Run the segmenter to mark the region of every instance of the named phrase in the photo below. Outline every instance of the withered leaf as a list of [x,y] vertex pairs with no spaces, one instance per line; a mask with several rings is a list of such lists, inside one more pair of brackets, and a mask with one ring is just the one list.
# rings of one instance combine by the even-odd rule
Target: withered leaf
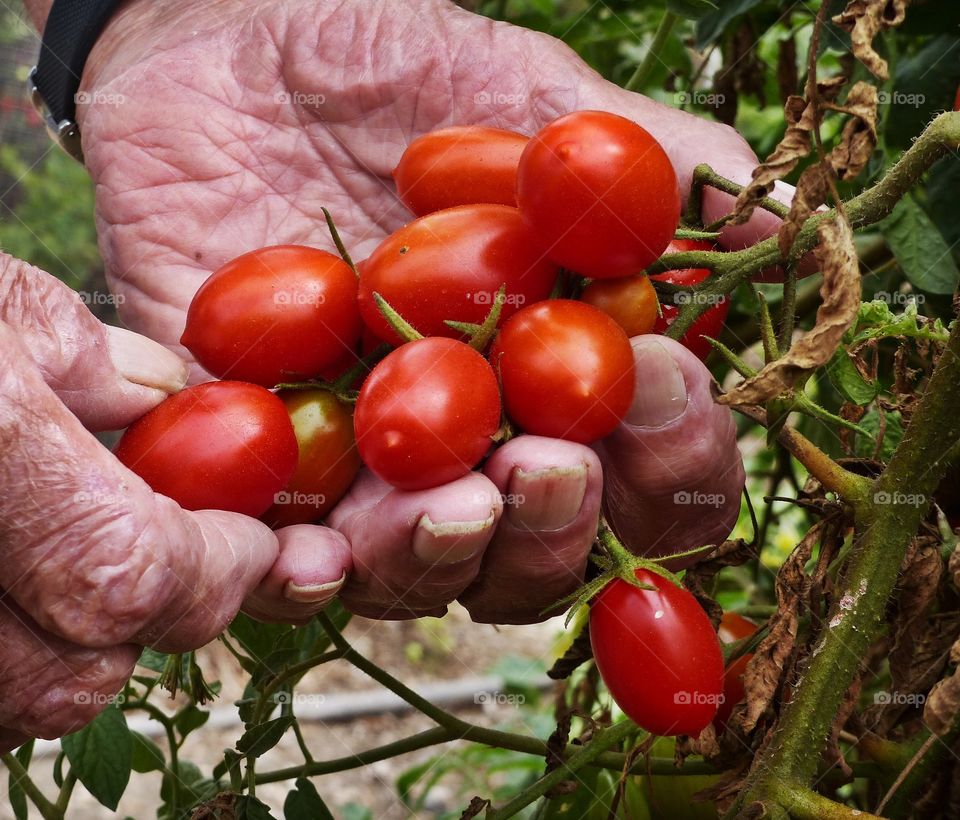
[[743,539],[727,540],[720,545],[704,559],[686,572],[683,581],[685,586],[698,601],[716,626],[722,616],[722,608],[707,594],[706,587],[723,567],[738,566],[756,557],[756,548]]
[[469,820],[478,816],[484,811],[492,805],[490,800],[476,796],[472,798],[470,803],[461,815],[461,820]]
[[814,252],[820,265],[824,278],[820,291],[822,302],[817,312],[815,326],[792,346],[784,356],[764,366],[756,375],[745,380],[731,390],[717,397],[717,403],[728,405],[761,405],[790,389],[798,379],[829,361],[839,345],[846,330],[856,319],[860,305],[861,283],[858,260],[851,229],[846,219],[838,215],[836,219],[823,221],[818,228],[819,244]]
[[923,722],[935,735],[942,736],[950,732],[960,715],[960,668],[950,676],[940,681],[932,688],[924,705]]
[[903,21],[909,0],[850,0],[843,12],[831,18],[834,23],[850,33],[853,54],[878,78],[884,80],[888,79],[888,65],[873,48],[872,42],[877,33],[882,29],[887,29],[898,25]]
[[778,609],[768,622],[768,633],[760,642],[745,670],[744,679],[746,707],[742,714],[736,710],[730,720],[740,720],[739,728],[746,733],[752,731],[759,718],[771,703],[780,684],[785,663],[793,651],[797,636],[801,602],[806,599],[810,581],[803,570],[827,523],[820,520],[809,530],[780,568],[776,581]]
[[960,590],[960,547],[955,547],[949,558],[948,568],[954,587],[958,590]]

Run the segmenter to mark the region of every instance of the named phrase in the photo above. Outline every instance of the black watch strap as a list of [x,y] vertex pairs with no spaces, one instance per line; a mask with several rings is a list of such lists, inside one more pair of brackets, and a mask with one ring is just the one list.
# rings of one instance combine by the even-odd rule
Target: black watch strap
[[85,63],[93,45],[121,0],[54,0],[44,29],[38,62],[30,74],[31,91],[34,101],[45,118],[55,140],[71,154],[81,161],[79,134],[75,121],[76,97]]

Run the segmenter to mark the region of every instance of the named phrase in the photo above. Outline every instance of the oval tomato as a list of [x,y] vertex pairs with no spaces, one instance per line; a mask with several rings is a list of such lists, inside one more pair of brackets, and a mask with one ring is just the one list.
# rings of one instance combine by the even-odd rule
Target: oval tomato
[[590,305],[575,301],[555,299],[528,306],[513,316],[502,326],[491,352],[491,361],[500,374],[504,405],[508,416],[528,433],[586,443],[600,439],[611,432],[624,417],[631,404],[635,388],[634,361],[632,349],[624,331],[608,316]]
[[722,696],[723,660],[718,638],[709,619],[692,594],[663,577],[639,568],[635,577],[656,589],[642,590],[621,579],[615,579],[602,589],[591,606],[590,636],[597,667],[612,697],[628,717],[652,734],[664,736],[684,735],[697,736],[713,719]]
[[[730,663],[724,671],[724,696],[713,722],[719,727],[724,727],[734,707],[745,698],[745,690],[743,676],[747,665],[752,657],[752,653],[746,653]],[[732,643],[752,635],[757,631],[757,626],[742,616],[734,612],[724,612],[718,630],[719,639],[725,644]]]
[[581,295],[581,300],[597,308],[615,320],[629,337],[651,333],[658,317],[658,301],[656,293],[647,276],[639,274],[633,276],[615,279],[594,280],[585,287]]
[[264,388],[253,384],[229,381],[214,381],[190,387],[166,399],[129,427],[118,443],[115,454],[121,462],[144,479],[153,490],[171,498],[188,510],[217,509],[237,512],[255,517],[261,515],[273,502],[274,496],[292,476],[297,463],[297,440],[283,401]]
[[660,256],[675,232],[680,217],[680,195],[676,174],[667,154],[648,132],[631,120],[603,111],[579,111],[552,121],[532,138],[520,158],[517,181],[517,206],[556,262],[590,278],[618,278],[638,273]]
[[445,319],[480,324],[490,311],[499,288],[506,283],[507,298],[501,314],[501,320],[516,312],[521,306],[545,299],[550,294],[559,269],[542,254],[516,209],[508,206],[483,204],[462,206],[437,212],[415,220],[386,238],[365,261],[361,272],[359,298],[363,320],[376,336],[397,346],[403,342],[382,316],[373,298],[377,292],[423,335],[458,338],[461,334],[444,324]]
[[278,383],[312,378],[354,349],[361,329],[357,299],[357,279],[349,267],[337,256],[314,248],[290,245],[262,248],[243,255],[222,266],[203,283],[191,302],[181,342],[212,375],[273,387]]
[[392,174],[401,200],[415,215],[420,216],[457,205],[487,203],[516,206],[516,175],[520,156],[530,138],[511,131],[483,126],[452,126],[422,135],[408,145]]
[[360,454],[365,464],[377,475],[394,486],[406,490],[426,489],[455,480],[470,471],[488,450],[500,420],[500,399],[495,375],[489,364],[481,355],[464,343],[441,337],[431,337],[408,343],[393,351],[373,369],[361,389],[355,409],[354,424]]
[[260,518],[273,528],[297,524],[313,523],[323,518],[347,492],[361,465],[355,442],[352,414],[334,395],[325,390],[288,390],[277,394],[286,407],[297,439],[299,453],[296,471],[276,497],[274,503]]
[[[698,318],[679,341],[699,358],[704,361],[713,349],[703,337],[719,338],[725,320],[729,311],[729,298],[723,297]],[[651,279],[689,287],[706,279],[712,273],[708,268],[674,270],[650,276]],[[653,332],[665,333],[676,317],[680,306],[678,298],[676,305],[665,300],[661,305],[661,316],[657,317]],[[715,250],[713,244],[706,241],[677,239],[670,242],[665,253],[674,253],[697,250]]]

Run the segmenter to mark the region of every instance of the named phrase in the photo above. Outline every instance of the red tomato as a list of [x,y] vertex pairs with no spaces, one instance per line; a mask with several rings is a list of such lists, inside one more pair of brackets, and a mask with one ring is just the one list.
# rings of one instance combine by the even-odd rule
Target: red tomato
[[955,100],[955,106],[953,110],[960,111],[960,86],[958,88]]
[[360,467],[360,459],[356,448],[351,412],[326,390],[288,390],[277,394],[286,407],[297,439],[299,454],[296,470],[281,492],[275,496],[274,503],[260,518],[273,528],[297,524],[312,523],[323,518],[347,492]]
[[534,136],[522,154],[518,170],[517,201],[521,213],[548,249],[550,256],[561,265],[590,278],[616,278],[636,274],[660,256],[675,232],[680,217],[680,195],[676,174],[668,157],[658,142],[638,124],[617,115],[600,111],[579,111],[553,121]]
[[629,337],[645,334],[652,332],[658,317],[658,301],[656,293],[647,276],[639,274],[633,276],[615,279],[595,280],[586,286],[581,295],[581,300],[597,308],[613,318]]
[[357,304],[357,284],[355,275],[339,257],[315,248],[290,245],[263,248],[240,256],[218,269],[199,289],[190,306],[181,342],[211,374],[271,387],[281,382],[310,379],[353,349],[359,337],[361,326]]
[[426,489],[455,480],[470,471],[488,450],[500,420],[500,402],[496,378],[489,364],[481,355],[464,343],[440,337],[431,337],[408,343],[393,351],[374,368],[361,389],[355,409],[354,424],[360,455],[370,469],[393,486],[406,490]]
[[[745,698],[745,690],[743,676],[746,667],[753,655],[752,653],[746,653],[733,661],[724,671],[724,696],[713,722],[719,727],[724,727],[734,707]],[[750,636],[757,631],[757,626],[753,623],[735,612],[724,612],[718,630],[719,639],[726,645]]]
[[669,580],[643,569],[638,569],[635,576],[642,582],[654,586],[656,590],[641,590],[621,579],[612,580],[597,596],[591,607],[590,636],[597,667],[612,697],[628,717],[645,730],[660,736],[686,735],[697,736],[713,719],[722,696],[723,660],[719,642],[709,619],[692,595]]
[[493,346],[491,361],[499,372],[507,415],[528,433],[587,443],[601,438],[610,433],[624,417],[631,404],[635,387],[633,352],[626,334],[609,316],[589,305],[576,301],[555,299],[528,306],[509,319],[502,327]]
[[459,205],[485,203],[516,205],[516,175],[520,156],[530,138],[511,131],[481,126],[453,126],[422,135],[408,145],[393,173],[400,199],[417,216]]
[[372,296],[377,292],[423,335],[458,338],[461,334],[444,324],[445,320],[479,323],[488,315],[500,286],[506,284],[507,299],[501,315],[502,319],[516,312],[521,306],[545,299],[550,294],[559,269],[543,255],[515,208],[502,205],[481,204],[462,206],[437,212],[413,221],[385,239],[365,262],[361,272],[359,299],[363,320],[376,336],[397,346],[403,341],[383,318]]
[[[729,309],[729,300],[725,296],[715,306],[710,308],[696,320],[683,336],[681,343],[703,361],[713,349],[703,337],[719,338]],[[710,270],[702,268],[673,270],[650,276],[651,279],[689,287],[702,281],[710,275]],[[714,245],[707,241],[677,239],[670,242],[665,253],[674,253],[697,250],[715,250]],[[665,300],[661,304],[662,317],[658,315],[653,332],[665,333],[676,317],[680,306]]]
[[126,430],[116,448],[116,455],[121,462],[144,479],[155,491],[171,498],[188,510],[219,509],[259,517],[273,502],[274,496],[292,476],[297,463],[297,439],[283,402],[264,387],[233,381],[216,381],[193,386],[167,398]]

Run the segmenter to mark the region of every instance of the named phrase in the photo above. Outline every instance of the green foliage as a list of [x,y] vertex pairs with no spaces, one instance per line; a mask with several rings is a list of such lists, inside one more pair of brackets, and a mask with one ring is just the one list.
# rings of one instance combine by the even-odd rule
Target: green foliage
[[88,791],[107,808],[115,810],[125,790],[131,774],[133,754],[133,739],[128,729],[124,715],[116,705],[111,705],[88,725],[79,731],[63,738],[61,744],[73,771]]
[[12,190],[5,198],[13,206],[0,205],[0,250],[35,265],[59,278],[72,287],[81,289],[102,267],[97,245],[93,214],[93,187],[85,169],[61,151],[51,146],[36,165],[30,166],[12,145],[0,145],[0,176],[12,179]]

